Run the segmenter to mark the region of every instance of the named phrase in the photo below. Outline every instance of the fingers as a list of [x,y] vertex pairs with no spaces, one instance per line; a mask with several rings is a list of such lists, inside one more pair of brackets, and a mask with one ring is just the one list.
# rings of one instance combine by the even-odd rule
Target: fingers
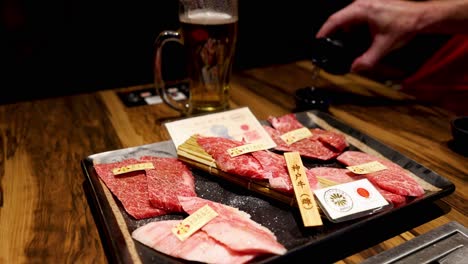
[[370,70],[386,55],[390,52],[391,48],[392,41],[389,41],[389,39],[382,36],[375,36],[372,43],[368,50],[362,54],[362,55],[355,59],[351,66],[351,72],[360,72]]
[[362,9],[358,9],[352,4],[351,4],[330,16],[324,24],[320,28],[316,35],[317,38],[325,37],[330,35],[339,29],[343,29],[348,28],[354,25],[362,23],[366,21],[366,14],[362,12]]

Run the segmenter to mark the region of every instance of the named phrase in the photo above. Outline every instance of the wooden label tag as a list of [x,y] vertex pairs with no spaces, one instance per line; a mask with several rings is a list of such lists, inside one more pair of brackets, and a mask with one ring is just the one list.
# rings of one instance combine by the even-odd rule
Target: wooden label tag
[[142,163],[130,164],[126,166],[121,167],[112,169],[112,173],[115,175],[117,175],[135,171],[149,169],[154,169],[154,166],[152,162],[148,162],[146,163]]
[[212,209],[209,205],[205,205],[186,218],[177,225],[171,230],[176,237],[180,240],[183,241],[189,237],[218,215],[217,212]]
[[365,163],[353,166],[350,166],[346,167],[347,169],[356,174],[366,174],[383,170],[387,169],[387,167],[377,161],[373,161],[371,162]]
[[244,154],[261,150],[264,150],[268,148],[264,145],[266,144],[258,143],[253,143],[251,144],[247,144],[233,148],[231,148],[227,150],[230,156],[233,157],[235,157]]
[[311,191],[307,176],[300,156],[299,152],[285,152],[284,155],[287,165],[290,178],[292,182],[295,195],[300,211],[304,226],[319,226],[323,225],[321,217],[313,194]]
[[312,132],[308,128],[304,127],[302,128],[301,128],[293,130],[281,135],[280,138],[289,145],[298,141],[309,137],[312,136]]

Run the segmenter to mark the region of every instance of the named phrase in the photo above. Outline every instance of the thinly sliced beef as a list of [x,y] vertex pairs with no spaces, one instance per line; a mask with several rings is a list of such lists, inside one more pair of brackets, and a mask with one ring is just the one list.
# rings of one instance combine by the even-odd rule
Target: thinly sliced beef
[[348,166],[352,166],[370,162],[377,161],[386,166],[388,168],[384,170],[366,174],[365,175],[373,184],[385,190],[395,194],[418,197],[424,195],[425,191],[422,187],[407,171],[397,164],[387,160],[359,151],[346,151],[336,158],[338,161]]
[[363,176],[355,174],[349,170],[344,168],[326,167],[315,167],[308,170],[316,177],[320,177],[338,184],[346,183],[365,178]]
[[405,196],[390,192],[379,187],[374,185],[376,188],[385,199],[393,204],[394,207],[399,207],[407,203],[407,196]]
[[183,220],[168,220],[161,221],[151,222],[140,227],[132,232],[132,237],[143,244],[165,254],[190,261],[194,261],[204,263],[231,263],[235,264],[240,263],[245,263],[253,259],[257,255],[236,252],[227,247],[209,236],[206,232],[199,230],[182,242],[172,233],[171,229]]
[[341,152],[337,151],[320,141],[315,138],[309,137],[296,142],[289,145],[279,137],[281,136],[280,132],[271,127],[267,126],[263,126],[266,131],[277,145],[275,148],[277,150],[286,152],[293,151],[298,151],[301,156],[313,159],[323,160],[324,161],[330,160],[338,156]]
[[[269,182],[271,188],[279,191],[291,194],[294,191],[287,167],[286,161],[283,155],[278,154],[270,151],[257,151],[251,153],[259,162],[262,166],[264,171],[268,174]],[[318,188],[318,183],[317,178],[306,169],[307,178],[311,189],[314,190]]]
[[267,118],[267,121],[281,134],[297,129],[305,127],[297,120],[297,119],[294,113],[287,114],[280,117],[275,117],[271,116]]
[[313,138],[314,138],[331,147],[337,152],[341,152],[349,146],[344,135],[340,133],[332,131],[330,131],[318,128],[313,128],[309,130],[313,133],[312,139]]
[[281,255],[286,253],[286,248],[278,242],[276,236],[269,229],[250,219],[250,215],[233,207],[211,201],[198,197],[179,197],[180,202],[185,211],[191,214],[200,208],[207,204],[219,214],[204,226],[202,228],[208,235],[236,251],[254,254],[274,254]]
[[[230,148],[243,145],[245,143],[229,139],[218,137],[199,137],[197,139],[198,144],[209,154],[215,159],[217,165],[222,171],[249,178],[250,179],[267,179],[272,189],[287,193],[293,193],[293,187],[288,172],[284,156],[267,150],[262,150],[244,154],[236,157],[231,157],[227,150]],[[315,190],[318,185],[317,179],[306,170],[310,187]]]
[[302,156],[315,159],[324,160],[329,160],[336,157],[344,151],[349,145],[344,135],[334,131],[330,131],[319,128],[315,128],[309,129],[312,134],[310,137],[300,140],[289,145],[281,139],[281,135],[282,135],[290,131],[306,127],[299,122],[294,114],[288,114],[278,117],[273,117],[271,116],[267,119],[270,123],[272,127],[264,126],[265,129],[270,135],[277,145],[276,149],[282,151],[298,151]]
[[[309,170],[317,177],[320,177],[338,184],[346,183],[365,178],[363,175],[355,174],[347,169],[343,168],[316,167]],[[392,203],[395,207],[400,206],[406,202],[406,198],[405,196],[393,193],[380,188],[378,186],[374,185],[379,192],[387,201]]]
[[220,137],[209,137],[197,136],[197,143],[210,155],[215,159],[217,165],[222,171],[255,179],[267,179],[268,176],[264,174],[261,164],[249,153],[233,157],[230,156],[227,150],[236,147],[246,144],[243,142]]
[[182,212],[183,210],[177,199],[177,195],[188,196],[197,196],[195,189],[195,180],[190,170],[186,165],[176,158],[147,156],[145,156],[140,158],[141,161],[149,161],[153,163],[155,169],[147,169],[146,173],[148,185],[149,201],[155,207],[163,209],[170,212]]
[[112,173],[112,169],[126,166],[132,164],[140,163],[141,161],[134,159],[129,159],[124,161],[104,164],[95,164],[94,167],[98,175],[105,184],[110,190],[121,202],[126,212],[136,219],[140,219],[158,216],[168,214],[165,210],[153,207],[150,203],[148,197],[148,192],[147,179],[145,173],[141,171],[132,172],[116,176]]

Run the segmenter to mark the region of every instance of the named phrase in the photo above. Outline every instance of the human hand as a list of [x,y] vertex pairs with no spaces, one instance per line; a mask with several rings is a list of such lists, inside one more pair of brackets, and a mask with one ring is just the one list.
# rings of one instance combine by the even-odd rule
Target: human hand
[[316,34],[316,38],[326,37],[337,31],[341,30],[352,34],[352,28],[356,26],[367,25],[372,38],[370,47],[361,55],[354,60],[351,66],[351,71],[356,72],[369,70],[375,66],[382,58],[393,50],[399,48],[411,40],[418,31],[420,26],[418,23],[424,14],[425,9],[420,7],[417,2],[413,2],[400,0],[356,0],[344,8],[331,15]]

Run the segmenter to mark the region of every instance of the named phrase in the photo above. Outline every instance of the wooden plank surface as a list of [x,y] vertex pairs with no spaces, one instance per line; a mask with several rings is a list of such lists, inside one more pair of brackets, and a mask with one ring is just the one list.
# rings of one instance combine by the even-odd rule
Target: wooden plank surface
[[[0,263],[104,263],[108,261],[82,185],[84,180],[79,161],[90,154],[167,140],[169,136],[163,125],[166,121],[180,118],[175,111],[164,105],[151,105],[127,108],[120,101],[114,89],[91,93],[10,104],[0,106],[0,184],[2,188],[2,205],[0,209],[0,233],[2,244],[0,248]],[[464,226],[468,225],[467,191],[468,158],[449,149],[450,136],[449,122],[454,114],[437,107],[421,105],[407,97],[390,90],[380,90],[382,86],[364,79],[322,75],[318,82],[311,79],[311,66],[306,61],[282,65],[273,65],[234,73],[231,97],[231,107],[248,106],[257,118],[265,119],[270,115],[277,116],[294,111],[294,93],[297,89],[311,85],[337,88],[342,91],[365,95],[373,100],[343,101],[330,107],[330,113],[350,126],[364,132],[453,182],[456,186],[455,192],[436,203],[438,207],[451,209],[441,216],[382,241],[373,242],[369,248],[353,253],[339,262],[346,263],[357,263],[366,258],[393,247],[451,221],[457,221]],[[121,88],[125,90],[140,89],[151,85]]]

